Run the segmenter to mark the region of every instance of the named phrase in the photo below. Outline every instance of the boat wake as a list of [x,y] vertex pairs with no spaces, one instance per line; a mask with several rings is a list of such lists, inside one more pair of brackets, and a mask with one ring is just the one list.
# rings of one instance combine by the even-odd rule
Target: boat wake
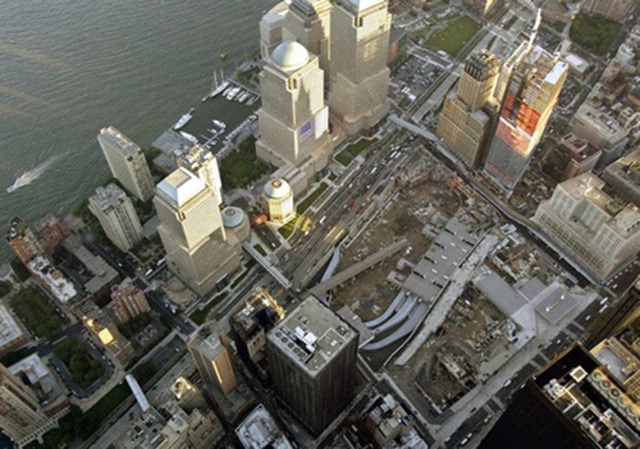
[[54,156],[30,170],[23,173],[16,179],[12,185],[7,188],[7,193],[11,193],[17,190],[30,184],[37,179],[48,170],[55,160],[57,158]]

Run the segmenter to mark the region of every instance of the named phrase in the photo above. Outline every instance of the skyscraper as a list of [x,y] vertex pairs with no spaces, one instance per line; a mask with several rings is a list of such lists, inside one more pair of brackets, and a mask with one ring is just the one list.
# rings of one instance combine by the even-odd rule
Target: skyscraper
[[115,184],[111,183],[104,187],[97,187],[96,194],[90,197],[88,207],[90,211],[99,221],[106,235],[113,244],[123,252],[127,252],[142,239],[142,227],[135,209],[131,200],[122,189]]
[[188,343],[188,348],[194,360],[199,373],[202,379],[206,383],[219,387],[224,394],[227,394],[237,386],[237,382],[229,354],[226,348],[221,341],[222,332],[217,322],[210,322],[197,329],[192,335]]
[[150,199],[153,195],[153,180],[147,163],[141,148],[126,137],[113,127],[108,127],[101,130],[98,137],[98,141],[106,158],[112,174],[122,185],[126,189],[137,198],[144,201]]
[[332,4],[327,0],[294,0],[289,4],[289,9],[285,17],[283,32],[283,40],[294,40],[301,44],[310,52],[319,57],[319,66],[324,71],[325,81],[328,81],[329,73],[330,49],[330,37],[331,17]]
[[165,249],[169,268],[198,294],[203,295],[209,292],[231,272],[239,268],[239,256],[236,249],[227,244],[217,198],[211,189],[200,179],[184,168],[178,168],[158,184],[154,204],[160,220],[158,231]]
[[619,268],[634,258],[640,246],[640,211],[637,207],[614,200],[603,192],[604,182],[590,172],[573,178],[558,185],[551,198],[540,204],[533,219],[551,239],[600,281],[604,281]]
[[216,197],[219,205],[222,203],[222,183],[218,165],[217,158],[207,149],[199,145],[196,145],[187,150],[175,153],[175,159],[178,167],[184,167],[192,173],[197,176],[212,190]]
[[316,435],[320,434],[344,409],[351,402],[355,377],[358,335],[347,323],[313,297],[309,297],[267,334],[267,351],[274,389],[277,395],[306,426]]
[[329,103],[331,110],[342,122],[343,127],[347,134],[352,135],[375,125],[385,116],[389,109],[388,90],[390,72],[387,66],[387,60],[391,21],[387,0],[339,0],[334,3],[331,22],[331,81],[329,95]]
[[437,133],[451,149],[467,166],[474,168],[479,161],[489,131],[496,106],[493,97],[500,69],[500,61],[496,56],[486,51],[469,56],[455,91],[449,92],[444,101],[443,109],[438,118]]
[[568,65],[559,59],[559,55],[553,55],[538,46],[532,46],[527,42],[520,46],[503,67],[497,89],[497,95],[501,101],[500,116],[498,120],[495,133],[492,138],[484,167],[485,174],[509,195],[513,191],[527,168],[532,153],[541,139],[568,73]]
[[256,144],[256,149],[258,157],[278,167],[290,164],[298,166],[319,149],[324,148],[329,144],[328,127],[328,110],[324,102],[324,90],[323,73],[318,64],[318,57],[310,54],[301,44],[291,41],[285,41],[276,47],[259,76],[262,96],[262,106],[258,112],[260,131],[260,137]]
[[5,366],[0,364],[0,428],[17,444],[24,445],[36,439],[43,431],[53,427],[55,423],[44,413],[36,396],[24,383],[10,372]]

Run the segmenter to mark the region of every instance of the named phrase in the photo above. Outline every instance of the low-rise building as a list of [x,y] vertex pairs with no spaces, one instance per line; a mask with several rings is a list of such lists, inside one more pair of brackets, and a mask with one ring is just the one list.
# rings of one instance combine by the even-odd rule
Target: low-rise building
[[118,285],[114,285],[111,290],[111,300],[109,307],[118,323],[125,323],[143,313],[150,312],[150,307],[143,292],[139,288],[135,286],[130,278],[127,278]]
[[552,240],[601,282],[610,277],[615,271],[635,257],[640,246],[640,211],[636,206],[618,202],[603,192],[604,181],[590,173],[569,180],[558,185],[551,198],[541,203],[533,219]]
[[602,177],[607,183],[615,189],[617,195],[639,207],[640,207],[640,149],[639,149],[619,159],[608,166],[603,172]]
[[39,255],[28,262],[27,267],[37,281],[55,297],[60,303],[65,303],[75,298],[78,293],[73,285],[60,271],[56,269],[46,257]]
[[293,449],[293,447],[287,438],[277,425],[267,410],[266,410],[262,404],[255,408],[236,429],[235,432],[244,449]]
[[621,156],[626,146],[628,139],[628,130],[604,107],[597,108],[586,101],[578,110],[575,115],[571,120],[572,132],[576,137],[586,140],[597,148],[602,151],[602,155],[598,161],[597,168],[603,168]]

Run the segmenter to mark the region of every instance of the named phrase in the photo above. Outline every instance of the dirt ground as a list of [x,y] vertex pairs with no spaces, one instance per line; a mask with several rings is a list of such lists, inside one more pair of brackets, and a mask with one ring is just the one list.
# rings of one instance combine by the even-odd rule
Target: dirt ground
[[347,282],[341,289],[334,292],[333,305],[338,308],[348,303],[364,321],[369,320],[382,313],[396,295],[397,287],[385,280],[391,270],[408,276],[410,268],[399,270],[396,266],[402,257],[412,263],[417,263],[431,245],[431,240],[422,232],[425,225],[430,224],[438,217],[443,223],[450,217],[464,204],[465,194],[455,189],[451,189],[448,183],[453,177],[452,173],[433,163],[429,157],[417,153],[406,166],[411,167],[397,177],[407,180],[397,185],[393,194],[396,198],[390,207],[378,216],[344,253],[337,270],[339,272],[354,263],[363,259],[390,244],[396,239],[403,236],[410,242],[408,247]]

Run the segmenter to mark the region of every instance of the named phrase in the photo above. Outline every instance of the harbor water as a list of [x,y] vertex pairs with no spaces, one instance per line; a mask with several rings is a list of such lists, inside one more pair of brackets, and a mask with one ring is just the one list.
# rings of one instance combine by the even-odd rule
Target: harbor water
[[[237,66],[257,49],[259,36],[258,22],[262,13],[277,2],[270,0],[145,1],[115,0],[89,1],[75,0],[21,1],[17,0],[0,0],[0,218],[3,228],[14,215],[31,222],[48,212],[64,213],[109,177],[108,168],[96,140],[97,132],[104,126],[113,125],[145,148],[190,108],[196,106],[211,89],[214,70],[232,75]],[[11,192],[6,192],[20,176],[35,169],[35,176],[23,175],[30,183]],[[10,258],[9,246],[4,242],[0,247],[0,264]],[[224,112],[234,114],[247,113],[241,108]]]

